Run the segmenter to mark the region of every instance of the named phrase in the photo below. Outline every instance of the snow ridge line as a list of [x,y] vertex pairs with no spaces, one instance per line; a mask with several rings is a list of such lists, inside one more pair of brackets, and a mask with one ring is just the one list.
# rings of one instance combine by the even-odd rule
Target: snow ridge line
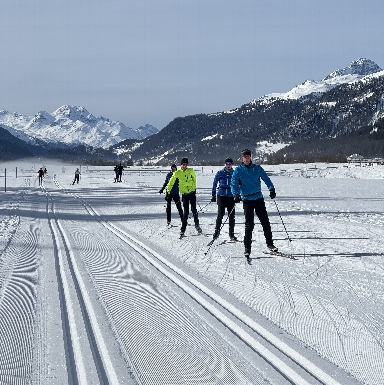
[[[62,283],[64,294],[65,306],[67,310],[71,340],[75,362],[77,376],[79,385],[88,383],[86,373],[84,361],[82,358],[81,349],[79,342],[79,336],[77,330],[75,318],[75,314],[70,297],[69,286],[64,269],[63,261],[64,259],[60,250],[57,246],[60,232],[68,256],[68,260],[73,274],[72,278],[74,282],[81,307],[84,307],[85,315],[84,323],[89,325],[91,336],[87,336],[94,341],[89,341],[90,345],[95,346],[97,358],[95,364],[98,368],[99,375],[109,384],[114,385],[118,385],[119,382],[99,327],[96,315],[94,311],[83,280],[76,263],[76,260],[70,247],[70,243],[62,226],[59,220],[54,217],[53,221],[50,217],[50,223],[54,238],[56,242],[56,247],[59,260],[60,272],[59,272]],[[50,214],[55,216],[54,208]],[[46,191],[47,198],[51,195]]]
[[[99,213],[93,208],[82,200],[85,207],[92,216],[96,216],[100,218],[100,223],[133,248],[145,258],[151,264],[175,283],[229,328],[244,341],[256,351],[284,376],[297,385],[310,385],[307,381],[281,360],[262,345],[255,339],[239,327],[231,320],[207,301],[195,291],[187,286],[176,276],[171,273],[162,266],[165,265],[193,285],[251,328],[284,354],[325,385],[341,385],[340,383],[272,334],[260,325],[237,309],[215,293],[165,259],[159,254],[129,234],[115,226],[115,225],[103,220]],[[163,264],[158,263],[154,258],[142,250],[145,249]]]

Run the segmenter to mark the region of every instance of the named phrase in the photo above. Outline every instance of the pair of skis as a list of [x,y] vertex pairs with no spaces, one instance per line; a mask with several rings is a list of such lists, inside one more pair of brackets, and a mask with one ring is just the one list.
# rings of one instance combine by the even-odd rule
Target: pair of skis
[[[289,254],[278,251],[263,251],[264,254],[281,257],[293,260],[298,260],[291,254]],[[246,261],[249,265],[252,265],[252,259],[249,255],[249,257],[245,257]],[[257,257],[253,259],[260,259],[260,257]]]

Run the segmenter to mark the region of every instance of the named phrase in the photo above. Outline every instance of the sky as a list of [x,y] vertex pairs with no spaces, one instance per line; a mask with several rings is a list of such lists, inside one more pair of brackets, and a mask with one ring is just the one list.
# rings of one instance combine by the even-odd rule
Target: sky
[[149,123],[160,130],[178,116],[225,111],[238,107],[264,95],[276,92],[286,92],[308,79],[318,80],[360,58],[369,58],[384,69],[384,26],[382,19],[384,4],[381,0],[129,0],[2,0],[0,16],[0,109],[31,116],[42,110],[50,113],[65,104],[83,106],[94,115],[120,121],[132,129]]

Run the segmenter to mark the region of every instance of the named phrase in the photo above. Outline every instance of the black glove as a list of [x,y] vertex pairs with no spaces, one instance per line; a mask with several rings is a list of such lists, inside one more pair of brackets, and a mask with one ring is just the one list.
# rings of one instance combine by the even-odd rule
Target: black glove
[[234,201],[236,203],[234,204],[239,203],[243,200],[242,199],[240,194],[236,194],[234,197]]
[[162,187],[159,191],[159,194],[162,194],[164,190]]
[[212,195],[211,202],[216,202],[216,195]]
[[277,196],[276,195],[275,189],[271,189],[270,191],[270,195],[269,193],[271,199],[273,199]]

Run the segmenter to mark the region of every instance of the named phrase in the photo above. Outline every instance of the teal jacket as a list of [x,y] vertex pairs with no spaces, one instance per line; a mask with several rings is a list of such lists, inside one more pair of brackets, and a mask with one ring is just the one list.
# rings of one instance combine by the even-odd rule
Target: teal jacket
[[249,166],[247,166],[243,163],[234,170],[231,181],[231,190],[233,195],[241,194],[243,200],[255,200],[263,197],[261,190],[261,180],[263,180],[269,190],[274,189],[274,185],[262,167],[251,162]]

